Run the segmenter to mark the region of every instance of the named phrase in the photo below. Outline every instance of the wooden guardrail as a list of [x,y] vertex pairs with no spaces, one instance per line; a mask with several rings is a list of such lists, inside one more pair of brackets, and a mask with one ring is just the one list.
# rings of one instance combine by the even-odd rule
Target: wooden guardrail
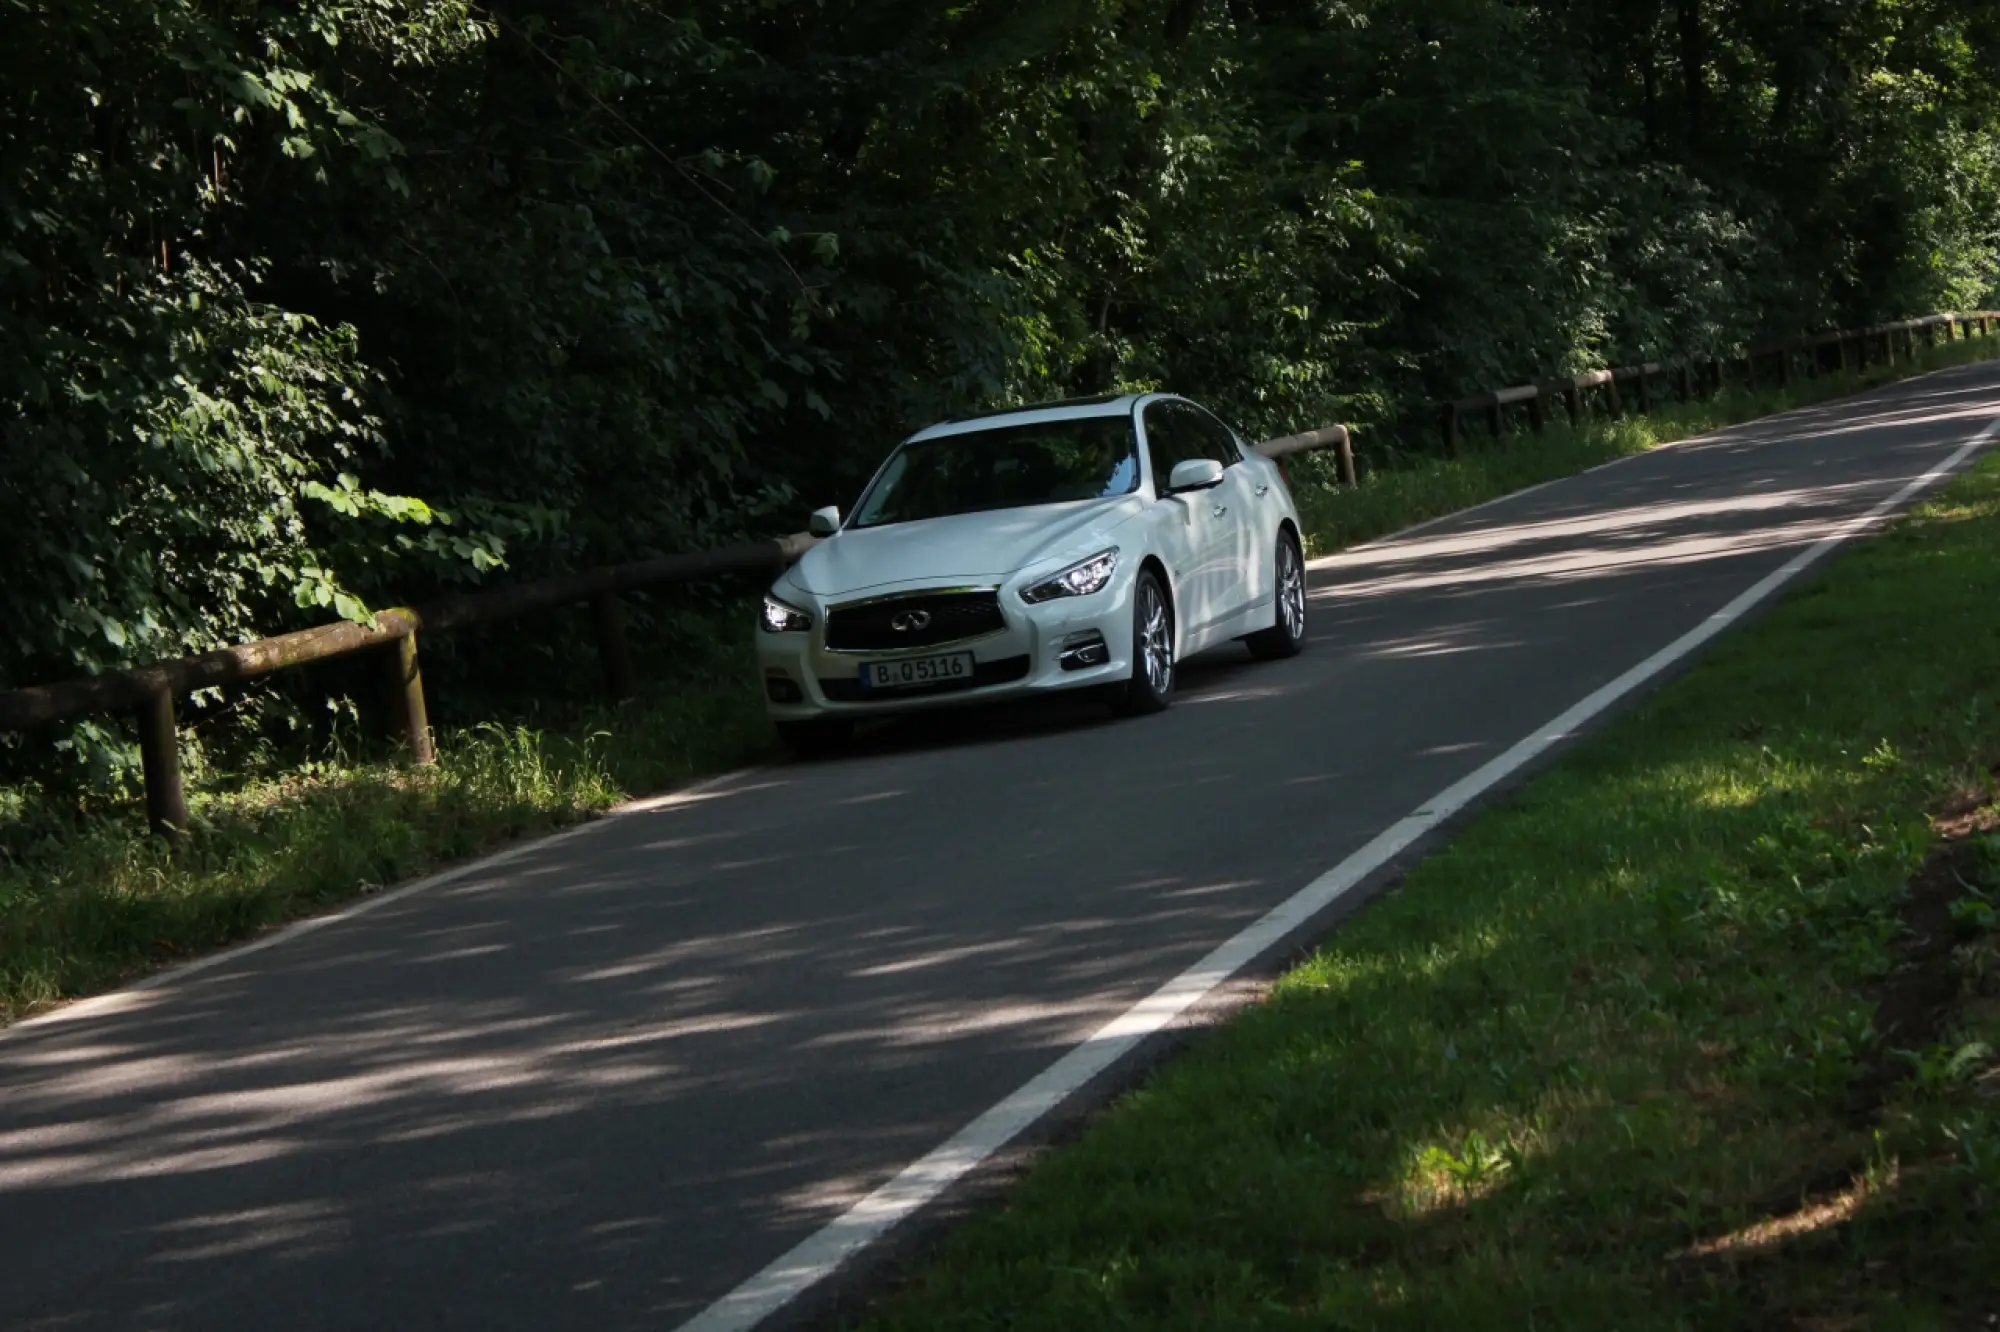
[[1309,431],[1260,442],[1254,446],[1260,454],[1280,463],[1281,469],[1285,459],[1296,454],[1331,448],[1336,451],[1340,483],[1351,488],[1358,483],[1350,430],[1345,425],[1329,425]]
[[1755,345],[1732,357],[1690,356],[1670,367],[1652,362],[1496,390],[1440,404],[1440,426],[1447,453],[1457,452],[1465,419],[1483,417],[1494,438],[1506,429],[1505,408],[1525,403],[1532,428],[1539,432],[1547,427],[1549,401],[1560,400],[1572,425],[1580,419],[1589,390],[1603,388],[1606,408],[1615,416],[1623,410],[1622,384],[1630,386],[1642,412],[1651,406],[1653,380],[1672,374],[1683,401],[1693,398],[1702,388],[1720,389],[1731,365],[1753,386],[1760,363],[1775,365],[1778,384],[1790,383],[1796,361],[1810,354],[1815,369],[1824,363],[1827,348],[1833,348],[1838,369],[1865,367],[1878,345],[1882,362],[1894,364],[1899,341],[1907,359],[1914,357],[1916,337],[1920,332],[1928,345],[1935,345],[1941,328],[1947,341],[1974,332],[1985,337],[2000,320],[2000,312],[1948,313]]
[[[816,538],[798,533],[714,550],[617,565],[377,612],[368,624],[340,621],[189,657],[52,684],[0,692],[0,731],[28,731],[87,715],[131,712],[138,726],[148,822],[161,834],[174,837],[187,828],[188,816],[179,750],[176,700],[197,690],[255,679],[275,672],[361,653],[381,652],[395,711],[394,725],[415,763],[436,761],[418,654],[418,633],[440,632],[580,603],[589,603],[607,692],[614,700],[631,696],[635,678],[618,595],[624,591],[735,574],[778,573],[810,549]],[[1328,447],[1338,450],[1342,481],[1354,485],[1355,473],[1349,431],[1338,425],[1262,442],[1255,447],[1273,460]]]

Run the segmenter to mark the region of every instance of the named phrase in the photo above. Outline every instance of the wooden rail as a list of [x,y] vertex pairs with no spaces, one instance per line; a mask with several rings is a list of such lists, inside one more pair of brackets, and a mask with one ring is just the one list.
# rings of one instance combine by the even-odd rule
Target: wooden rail
[[1284,459],[1295,454],[1331,448],[1336,451],[1340,483],[1351,488],[1358,484],[1350,431],[1345,425],[1330,425],[1310,431],[1260,442],[1254,446],[1259,453],[1283,465]]
[[[28,731],[86,715],[131,712],[137,722],[149,823],[164,836],[178,836],[189,823],[179,751],[176,699],[197,690],[259,678],[274,672],[366,652],[380,652],[399,736],[413,761],[425,765],[436,761],[418,653],[418,636],[581,603],[590,604],[606,691],[615,701],[632,695],[635,675],[624,632],[620,592],[735,574],[778,573],[815,545],[815,537],[799,533],[714,550],[617,565],[376,612],[371,623],[335,622],[192,656],[53,684],[0,691],[0,731]],[[1327,447],[1338,450],[1343,482],[1356,483],[1349,431],[1338,425],[1262,442],[1254,447],[1273,460]]]
[[1810,354],[1815,369],[1823,362],[1825,349],[1834,347],[1838,369],[1865,368],[1878,346],[1882,363],[1894,364],[1900,342],[1907,360],[1914,357],[1917,334],[1922,333],[1927,346],[1936,344],[1941,329],[1947,342],[1975,329],[1984,337],[2000,319],[2000,312],[1948,313],[1755,345],[1735,357],[1689,356],[1671,367],[1655,363],[1598,370],[1575,376],[1490,391],[1439,405],[1441,433],[1447,453],[1457,453],[1465,419],[1483,417],[1491,435],[1497,438],[1506,429],[1505,408],[1525,403],[1532,426],[1538,433],[1547,427],[1547,402],[1559,398],[1572,425],[1580,419],[1590,390],[1602,388],[1609,413],[1616,415],[1625,409],[1621,384],[1630,386],[1641,412],[1650,408],[1654,381],[1672,374],[1681,399],[1690,400],[1703,388],[1719,389],[1733,365],[1745,381],[1754,385],[1759,363],[1774,364],[1779,385],[1791,383],[1795,361]]

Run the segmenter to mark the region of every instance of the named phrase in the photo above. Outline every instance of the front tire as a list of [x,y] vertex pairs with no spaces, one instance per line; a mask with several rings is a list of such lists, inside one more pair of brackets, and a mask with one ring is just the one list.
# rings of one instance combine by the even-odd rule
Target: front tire
[[1143,715],[1161,712],[1172,703],[1177,675],[1174,653],[1174,622],[1172,604],[1157,574],[1150,569],[1140,570],[1133,594],[1134,619],[1132,676],[1118,697],[1118,709],[1128,715]]
[[1279,535],[1274,561],[1276,617],[1273,627],[1247,635],[1245,642],[1252,654],[1259,659],[1271,660],[1297,656],[1303,649],[1306,637],[1306,588],[1302,554],[1296,537],[1287,529]]

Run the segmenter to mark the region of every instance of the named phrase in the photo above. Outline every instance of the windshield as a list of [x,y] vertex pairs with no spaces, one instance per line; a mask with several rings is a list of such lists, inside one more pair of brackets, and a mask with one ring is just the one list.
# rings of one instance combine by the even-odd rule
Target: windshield
[[976,430],[903,444],[858,504],[851,526],[861,528],[982,511],[1085,500],[1128,493],[1138,488],[1139,468],[1131,417],[1124,414],[1066,419]]

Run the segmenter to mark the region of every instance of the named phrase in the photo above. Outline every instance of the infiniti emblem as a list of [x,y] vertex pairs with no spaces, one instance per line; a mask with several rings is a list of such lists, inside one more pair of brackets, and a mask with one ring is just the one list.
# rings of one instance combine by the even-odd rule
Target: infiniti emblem
[[898,613],[892,617],[890,623],[893,630],[900,633],[920,631],[928,627],[932,618],[931,613],[923,610],[912,610]]

